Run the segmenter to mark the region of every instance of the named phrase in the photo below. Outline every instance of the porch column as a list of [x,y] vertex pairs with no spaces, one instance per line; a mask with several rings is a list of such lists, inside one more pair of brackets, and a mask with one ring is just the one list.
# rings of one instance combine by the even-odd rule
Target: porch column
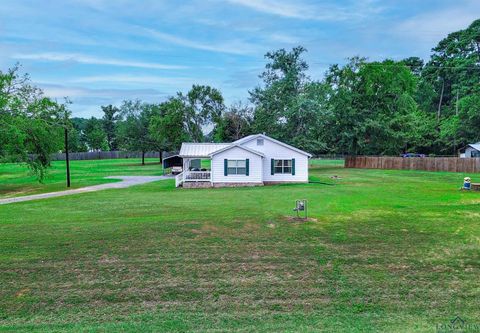
[[183,181],[185,181],[186,177],[186,173],[188,170],[188,166],[190,162],[189,158],[183,158]]

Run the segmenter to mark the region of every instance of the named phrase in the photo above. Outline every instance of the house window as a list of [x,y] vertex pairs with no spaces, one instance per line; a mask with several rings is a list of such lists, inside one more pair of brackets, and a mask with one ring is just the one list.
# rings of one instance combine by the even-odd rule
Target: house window
[[480,151],[472,151],[471,153],[471,157],[480,157]]
[[228,160],[227,167],[227,171],[228,175],[236,175],[234,174],[241,175],[246,175],[246,160]]
[[274,173],[277,174],[292,174],[292,160],[275,160],[274,163]]
[[264,144],[264,140],[262,137],[261,139],[257,139],[257,146],[263,146]]

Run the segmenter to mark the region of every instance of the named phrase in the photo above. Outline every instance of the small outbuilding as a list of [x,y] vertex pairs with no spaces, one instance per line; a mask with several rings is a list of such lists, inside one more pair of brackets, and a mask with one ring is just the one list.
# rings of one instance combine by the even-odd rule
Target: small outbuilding
[[476,158],[480,157],[480,142],[478,142],[474,144],[469,144],[465,149],[464,157],[467,158]]

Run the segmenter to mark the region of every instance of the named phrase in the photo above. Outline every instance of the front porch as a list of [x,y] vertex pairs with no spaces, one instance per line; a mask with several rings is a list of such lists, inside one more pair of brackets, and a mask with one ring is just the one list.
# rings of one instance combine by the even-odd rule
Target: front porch
[[176,187],[184,186],[184,184],[189,183],[205,183],[203,184],[196,184],[197,186],[190,186],[195,184],[189,184],[189,186],[184,187],[210,187],[212,178],[211,167],[211,158],[207,156],[200,158],[197,157],[193,158],[183,158],[183,171],[175,177],[176,181],[175,183]]

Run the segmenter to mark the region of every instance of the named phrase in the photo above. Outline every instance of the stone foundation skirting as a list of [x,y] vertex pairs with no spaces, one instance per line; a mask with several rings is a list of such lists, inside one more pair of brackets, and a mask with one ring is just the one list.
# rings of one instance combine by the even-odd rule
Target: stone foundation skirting
[[230,183],[215,183],[214,182],[213,187],[246,187],[261,186],[265,185],[261,182],[254,183],[248,182],[237,182],[233,183],[234,182]]
[[183,182],[182,187],[185,188],[211,188],[212,186],[211,182],[207,181],[205,182]]
[[248,182],[220,182],[216,183],[206,182],[185,182],[181,185],[185,188],[206,188],[237,187],[248,187],[268,185],[289,184],[304,184],[309,182],[307,181],[267,181],[263,182],[254,182],[256,183]]
[[185,188],[210,188],[215,187],[213,188],[228,187],[248,187],[259,186],[263,186],[262,182],[253,183],[247,182],[242,182],[228,183],[224,182],[220,183],[200,182],[185,182],[181,185]]
[[264,185],[271,185],[288,184],[305,184],[309,182],[307,181],[263,181]]

